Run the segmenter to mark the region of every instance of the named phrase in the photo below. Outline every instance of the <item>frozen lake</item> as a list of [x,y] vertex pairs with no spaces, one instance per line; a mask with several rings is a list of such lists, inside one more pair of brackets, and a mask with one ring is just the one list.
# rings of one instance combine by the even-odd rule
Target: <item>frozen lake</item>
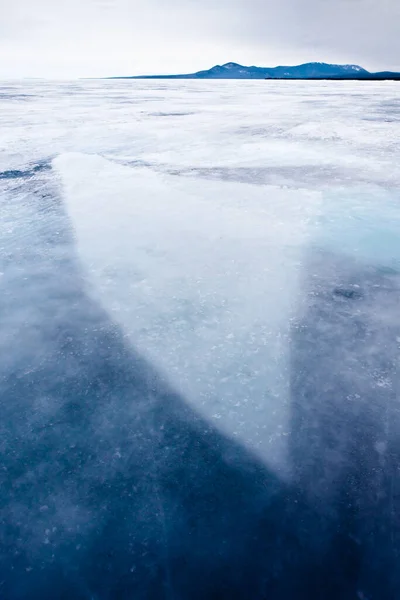
[[[33,81],[0,83],[0,341],[1,449],[4,463],[2,508],[4,572],[5,598],[210,598],[320,598],[329,576],[337,598],[395,598],[400,592],[397,564],[400,548],[398,509],[400,297],[400,100],[398,82],[200,81],[151,81],[129,80],[55,82]],[[191,584],[206,569],[211,570],[209,583]],[[267,511],[283,530],[263,522]],[[303,585],[303,571],[320,574]],[[291,570],[296,594],[283,575]]]

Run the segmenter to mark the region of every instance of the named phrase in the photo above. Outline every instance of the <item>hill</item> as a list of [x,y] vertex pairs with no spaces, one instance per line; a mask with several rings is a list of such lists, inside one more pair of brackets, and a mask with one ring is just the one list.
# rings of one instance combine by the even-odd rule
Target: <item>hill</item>
[[253,66],[244,66],[234,62],[229,62],[222,65],[217,65],[209,69],[187,74],[157,75],[126,76],[116,77],[112,77],[112,79],[292,79],[296,80],[309,79],[357,80],[400,80],[400,73],[388,72],[371,73],[360,66],[351,64],[345,65],[341,65],[318,62],[312,62],[294,66],[261,67]]

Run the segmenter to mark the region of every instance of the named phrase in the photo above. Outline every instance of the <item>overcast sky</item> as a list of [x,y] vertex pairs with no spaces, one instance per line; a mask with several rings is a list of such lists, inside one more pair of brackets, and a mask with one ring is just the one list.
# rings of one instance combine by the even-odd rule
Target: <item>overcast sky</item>
[[121,75],[156,73],[190,72],[229,61],[267,66],[315,61],[357,63],[371,70],[400,69],[400,0],[0,0],[0,77],[68,77]]

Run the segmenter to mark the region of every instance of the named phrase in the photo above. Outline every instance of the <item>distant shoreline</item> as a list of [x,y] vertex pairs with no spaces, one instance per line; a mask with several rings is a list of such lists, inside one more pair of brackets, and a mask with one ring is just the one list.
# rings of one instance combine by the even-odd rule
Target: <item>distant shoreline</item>
[[241,79],[283,81],[291,80],[298,81],[400,81],[400,72],[387,70],[371,72],[356,64],[338,65],[318,62],[306,63],[301,65],[270,67],[245,66],[238,63],[230,62],[223,65],[216,65],[210,69],[193,73],[183,73],[164,75],[127,75],[107,77],[107,79],[216,79],[232,79],[236,80]]
[[216,77],[204,78],[185,76],[117,76],[102,78],[98,79],[115,80],[181,80],[214,81],[296,81],[400,81],[400,73],[399,75],[385,76],[376,76],[372,75],[363,77],[345,77],[341,76],[323,77],[282,77],[266,78],[236,77],[238,78]]
[[319,80],[326,81],[400,81],[400,72],[385,70],[371,72],[356,64],[346,64],[342,65],[317,62],[305,63],[300,65],[271,67],[245,66],[231,61],[222,65],[216,65],[209,69],[190,73],[176,74],[128,76],[113,76],[106,79],[174,79],[209,80],[213,79],[222,80],[288,80],[301,81],[308,80],[315,81]]

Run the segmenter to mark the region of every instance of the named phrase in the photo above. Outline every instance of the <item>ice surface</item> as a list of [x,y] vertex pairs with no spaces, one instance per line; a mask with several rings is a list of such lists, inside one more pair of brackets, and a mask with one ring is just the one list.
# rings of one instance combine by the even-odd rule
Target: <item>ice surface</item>
[[56,170],[61,174],[66,209],[73,225],[77,250],[91,280],[90,293],[122,327],[132,342],[196,408],[225,431],[259,452],[276,470],[284,467],[281,443],[288,431],[289,378],[288,374],[289,328],[293,316],[303,249],[307,240],[309,222],[318,209],[319,195],[315,192],[204,180],[200,186],[193,186],[193,181],[138,168],[134,169],[117,165],[96,156],[73,154],[61,156],[54,161]]
[[0,307],[1,485],[3,491],[0,566],[5,598],[228,598],[319,599],[332,589],[331,598],[364,597],[382,600],[398,597],[400,533],[398,520],[399,476],[399,264],[400,104],[396,82],[226,82],[88,81],[59,83],[35,81],[3,83],[0,87]]

